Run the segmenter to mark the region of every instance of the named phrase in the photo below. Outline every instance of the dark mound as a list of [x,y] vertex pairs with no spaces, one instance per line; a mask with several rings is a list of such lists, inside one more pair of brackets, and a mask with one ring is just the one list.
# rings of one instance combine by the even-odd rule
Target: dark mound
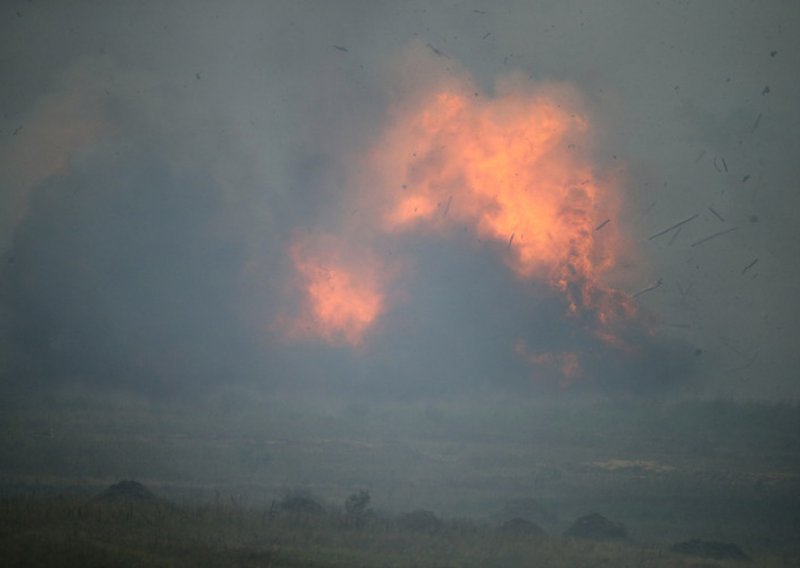
[[514,518],[507,521],[500,526],[501,532],[512,535],[519,536],[543,536],[545,533],[542,528],[535,523],[522,518]]
[[428,510],[417,510],[407,513],[401,516],[398,521],[399,526],[404,529],[417,532],[426,532],[431,533],[439,531],[443,525],[442,521],[432,512]]
[[598,540],[621,539],[627,536],[626,528],[621,523],[616,523],[597,513],[594,513],[581,517],[574,522],[570,528],[565,531],[564,535],[570,537]]
[[689,541],[681,542],[675,544],[670,548],[675,552],[692,556],[721,560],[750,560],[750,558],[737,544],[714,541],[709,541],[698,539],[694,539]]
[[302,493],[293,493],[283,498],[279,504],[280,510],[287,513],[313,515],[318,515],[325,512],[325,507],[312,496]]
[[156,499],[155,495],[141,483],[133,480],[124,480],[112,485],[106,489],[96,497],[96,501],[119,501],[123,500],[140,501],[151,501]]
[[558,522],[558,517],[557,513],[542,504],[534,498],[524,498],[507,501],[503,508],[495,517],[496,520],[506,520],[518,518],[538,523],[550,524],[554,524]]

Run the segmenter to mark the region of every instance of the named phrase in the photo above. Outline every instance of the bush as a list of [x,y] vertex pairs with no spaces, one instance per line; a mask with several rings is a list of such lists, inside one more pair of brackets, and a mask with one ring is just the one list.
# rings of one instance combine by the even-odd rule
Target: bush
[[360,527],[364,526],[368,517],[371,513],[371,509],[368,508],[371,499],[370,495],[367,491],[361,490],[350,495],[345,502],[345,520],[347,525],[352,526]]
[[324,506],[314,497],[310,493],[300,490],[289,492],[284,496],[278,504],[279,510],[286,513],[310,515],[318,515],[325,512]]

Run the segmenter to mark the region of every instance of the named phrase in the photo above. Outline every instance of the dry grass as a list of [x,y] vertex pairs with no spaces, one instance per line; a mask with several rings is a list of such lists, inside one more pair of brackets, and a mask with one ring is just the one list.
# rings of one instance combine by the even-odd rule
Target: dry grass
[[[25,497],[0,502],[0,552],[4,566],[63,566],[100,567],[145,566],[396,567],[457,567],[584,566],[649,567],[736,566],[741,564],[683,557],[658,546],[640,546],[627,542],[610,543],[572,540],[559,537],[520,537],[499,533],[494,527],[463,521],[451,521],[433,535],[401,529],[394,518],[376,518],[359,530],[346,526],[339,514],[307,515],[271,515],[268,510],[246,509],[230,504],[179,506],[166,502],[93,503],[83,499],[50,499]],[[759,557],[758,566],[789,566],[788,559]]]

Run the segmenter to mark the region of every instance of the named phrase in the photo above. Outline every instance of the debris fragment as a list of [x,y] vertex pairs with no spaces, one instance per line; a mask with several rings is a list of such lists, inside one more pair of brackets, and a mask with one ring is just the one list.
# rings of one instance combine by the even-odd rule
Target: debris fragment
[[481,15],[485,15],[486,13],[485,11],[476,9],[473,9],[473,13],[479,14]]
[[747,175],[743,176],[742,183],[744,183],[748,181],[751,177],[751,175],[749,174],[745,174]]
[[691,221],[699,216],[698,214],[695,214],[690,217],[663,230],[649,237],[648,240],[652,240],[658,237],[668,233],[677,228]]
[[745,370],[751,367],[758,357],[760,352],[757,350],[752,357],[749,358],[746,363],[738,367],[728,370],[728,372],[734,372],[738,371]]
[[752,215],[747,219],[752,223],[756,223],[759,221],[759,217],[756,215]]
[[682,298],[685,298],[690,291],[693,286],[693,284],[689,284],[685,289],[681,286],[680,282],[677,282],[676,284],[680,293]]
[[443,213],[443,218],[446,218],[448,214],[452,201],[452,195],[449,196],[449,197]]
[[774,50],[770,52],[770,56],[774,58],[777,54],[779,52],[776,50]]
[[486,39],[491,35],[491,32],[488,32],[481,38],[485,40]]
[[699,163],[705,155],[706,154],[706,150],[704,149],[700,151],[700,152],[695,160],[695,163]]
[[723,235],[734,231],[738,229],[738,227],[733,227],[713,234],[699,240],[695,242],[690,245],[691,247],[695,247],[708,241]]
[[751,133],[755,131],[755,130],[758,126],[762,117],[763,113],[759,113],[751,128]]
[[631,297],[636,298],[646,293],[654,290],[662,286],[663,282],[662,283],[662,279],[658,279],[656,283],[636,293]]
[[679,227],[677,231],[675,231],[668,244],[670,247],[676,241],[683,228],[684,227]]
[[741,270],[741,274],[744,275],[748,270],[754,266],[759,262],[759,258],[756,258]]
[[345,47],[338,45],[333,45],[334,48],[342,52],[348,52],[349,50]]
[[24,126],[19,126],[13,131],[12,136],[16,136],[18,133],[22,131],[23,127]]
[[446,55],[445,54],[430,43],[427,43],[426,46],[437,55],[439,56],[446,57]]
[[724,157],[721,157],[721,159],[724,169],[725,172],[728,172],[728,167],[726,161]]
[[643,218],[647,216],[655,206],[657,204],[657,200],[654,200],[645,210],[642,214]]
[[598,231],[602,229],[610,222],[610,218],[605,220],[595,228],[595,231]]
[[691,325],[690,324],[680,323],[665,323],[664,325],[668,326],[669,327],[683,329],[690,329]]
[[515,234],[516,233],[512,232],[507,245],[507,250],[510,249],[511,246],[513,242],[515,235]]
[[723,336],[719,336],[719,339],[722,344],[729,349],[734,353],[740,356],[745,359],[747,359],[747,357],[741,350],[737,348],[733,345]]
[[768,85],[766,86],[765,86],[761,93],[762,96],[770,93],[770,89]]
[[719,221],[724,223],[725,221],[725,219],[712,207],[708,207],[709,211],[716,217],[717,217]]

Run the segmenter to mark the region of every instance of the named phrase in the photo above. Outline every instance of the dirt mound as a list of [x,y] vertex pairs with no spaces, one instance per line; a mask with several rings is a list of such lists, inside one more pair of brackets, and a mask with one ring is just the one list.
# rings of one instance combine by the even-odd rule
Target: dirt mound
[[507,521],[500,526],[500,531],[507,534],[518,536],[542,536],[545,534],[544,530],[535,523],[525,519],[516,517]]
[[619,539],[626,538],[627,534],[626,528],[621,523],[616,523],[597,513],[593,513],[577,519],[564,534],[565,536],[585,539],[600,540]]
[[694,539],[689,541],[681,542],[675,544],[670,548],[674,551],[686,555],[719,560],[750,560],[750,558],[737,544],[714,541],[709,541],[698,539]]
[[132,480],[123,480],[110,486],[96,497],[96,501],[119,501],[123,500],[140,501],[148,501],[155,500],[156,496],[140,482]]
[[507,501],[500,512],[494,516],[497,521],[504,521],[516,518],[527,520],[535,523],[554,524],[558,522],[558,516],[556,512],[543,505],[537,500],[533,498],[522,498]]
[[305,492],[294,492],[285,496],[278,505],[280,510],[286,513],[308,515],[322,515],[325,511],[325,507],[321,504],[317,498]]
[[433,533],[439,531],[443,526],[443,522],[432,512],[428,510],[417,510],[407,513],[401,516],[398,521],[399,526],[404,529],[417,532],[424,532]]

